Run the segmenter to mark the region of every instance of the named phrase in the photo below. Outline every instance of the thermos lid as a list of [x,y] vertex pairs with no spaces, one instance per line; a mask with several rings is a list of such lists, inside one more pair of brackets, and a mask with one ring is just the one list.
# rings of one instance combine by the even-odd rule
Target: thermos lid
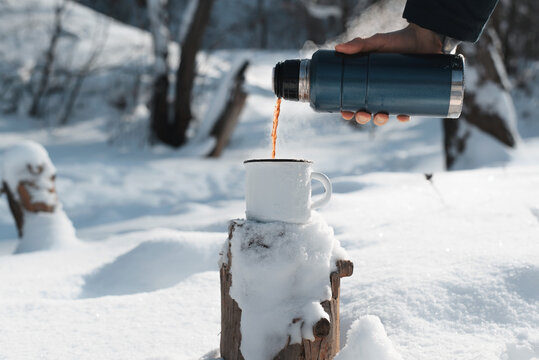
[[298,58],[293,60],[286,60],[286,61],[277,63],[273,70],[273,89],[276,96],[284,99],[299,101],[299,80],[300,64],[301,62]]

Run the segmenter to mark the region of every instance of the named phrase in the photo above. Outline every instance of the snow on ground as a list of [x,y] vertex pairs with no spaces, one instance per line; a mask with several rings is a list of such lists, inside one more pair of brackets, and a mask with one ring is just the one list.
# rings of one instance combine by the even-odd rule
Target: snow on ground
[[[222,159],[201,159],[160,147],[139,148],[131,141],[109,144],[110,132],[118,122],[118,113],[107,104],[98,87],[105,83],[90,83],[89,105],[78,108],[75,119],[63,128],[52,128],[42,122],[14,114],[0,116],[0,152],[23,139],[31,139],[44,144],[57,168],[57,192],[67,214],[73,222],[83,243],[75,248],[11,255],[18,237],[4,197],[0,201],[0,359],[70,359],[123,358],[218,359],[220,316],[218,253],[226,236],[228,219],[244,217],[243,189],[244,179],[242,160],[270,155],[271,117],[275,100],[271,90],[271,68],[277,61],[298,56],[292,52],[220,52],[202,55],[205,86],[214,86],[239,55],[251,57],[246,88],[250,95],[236,131]],[[325,172],[333,181],[334,195],[329,205],[320,211],[355,265],[354,276],[342,280],[341,326],[342,342],[355,320],[362,319],[348,337],[374,351],[396,353],[404,359],[482,359],[529,360],[539,355],[539,132],[530,115],[520,128],[523,141],[519,150],[485,158],[479,155],[475,164],[483,169],[444,173],[440,120],[416,119],[405,125],[393,121],[379,130],[369,126],[359,129],[331,114],[314,114],[307,104],[283,102],[278,133],[277,156],[313,159],[315,170]],[[111,47],[147,41],[147,35],[123,26],[109,35]],[[537,110],[537,102],[519,97],[516,108],[533,115]],[[197,101],[197,115],[206,110],[201,100]],[[496,154],[498,144],[487,143],[492,150]],[[118,52],[118,60],[127,55],[124,50]],[[429,182],[424,173],[435,173]],[[9,14],[17,20],[17,11]],[[108,28],[117,29],[113,21]]]
[[393,345],[389,339],[379,318],[372,315],[366,315],[355,321],[348,332],[347,339],[347,344],[341,351],[336,358],[338,360],[353,360],[357,359],[370,360],[402,360],[402,358],[396,351]]

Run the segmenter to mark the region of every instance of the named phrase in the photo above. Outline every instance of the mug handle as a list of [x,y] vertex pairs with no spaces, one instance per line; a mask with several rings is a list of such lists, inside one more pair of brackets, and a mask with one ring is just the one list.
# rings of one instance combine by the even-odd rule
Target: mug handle
[[312,203],[310,208],[313,209],[319,208],[327,204],[330,200],[332,193],[332,187],[331,183],[329,179],[325,174],[317,172],[311,172],[311,180],[316,180],[322,183],[325,190],[324,194],[321,198],[317,200]]

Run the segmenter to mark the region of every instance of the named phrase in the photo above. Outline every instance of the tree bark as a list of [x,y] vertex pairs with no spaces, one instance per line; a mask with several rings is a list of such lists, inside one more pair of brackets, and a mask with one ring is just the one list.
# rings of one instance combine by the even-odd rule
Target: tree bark
[[[313,326],[314,342],[303,338],[301,344],[288,344],[275,356],[273,360],[330,360],[337,354],[340,348],[340,320],[339,313],[340,291],[340,278],[353,275],[353,263],[346,260],[338,260],[337,265],[337,271],[330,274],[331,299],[320,303],[331,319],[322,319]],[[230,249],[230,241],[233,237],[236,226],[242,226],[240,222],[232,221],[229,230],[229,246],[227,250],[227,262],[223,263],[220,269],[221,287],[221,338],[220,345],[221,355],[224,360],[245,360],[240,350],[242,337],[241,332],[241,310],[236,302],[229,294],[232,283],[231,267],[233,263],[233,255]],[[302,319],[290,319],[294,323]]]
[[176,91],[174,105],[174,116],[172,133],[173,139],[169,144],[176,147],[182,146],[187,140],[186,133],[192,119],[191,104],[192,89],[196,72],[196,56],[201,46],[205,29],[209,21],[212,7],[214,0],[198,0],[197,7],[184,41],[182,45],[180,62],[176,78]]
[[169,88],[168,71],[168,43],[169,39],[168,28],[166,13],[167,0],[150,0],[148,8],[150,23],[150,30],[152,35],[155,60],[153,90],[151,104],[151,125],[152,135],[160,141],[168,144],[172,142],[173,136],[172,136],[169,116],[168,95]]

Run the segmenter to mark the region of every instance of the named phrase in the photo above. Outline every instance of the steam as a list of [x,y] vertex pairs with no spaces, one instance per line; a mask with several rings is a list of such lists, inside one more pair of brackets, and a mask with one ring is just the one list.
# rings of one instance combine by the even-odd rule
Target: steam
[[348,22],[346,31],[342,34],[334,39],[328,41],[324,44],[318,45],[311,41],[306,42],[300,52],[301,58],[310,58],[315,51],[319,49],[333,49],[336,44],[348,41],[358,37],[369,37],[377,33],[384,33],[399,30],[405,27],[408,23],[402,16],[406,0],[380,0],[359,13],[359,15],[353,18]]

